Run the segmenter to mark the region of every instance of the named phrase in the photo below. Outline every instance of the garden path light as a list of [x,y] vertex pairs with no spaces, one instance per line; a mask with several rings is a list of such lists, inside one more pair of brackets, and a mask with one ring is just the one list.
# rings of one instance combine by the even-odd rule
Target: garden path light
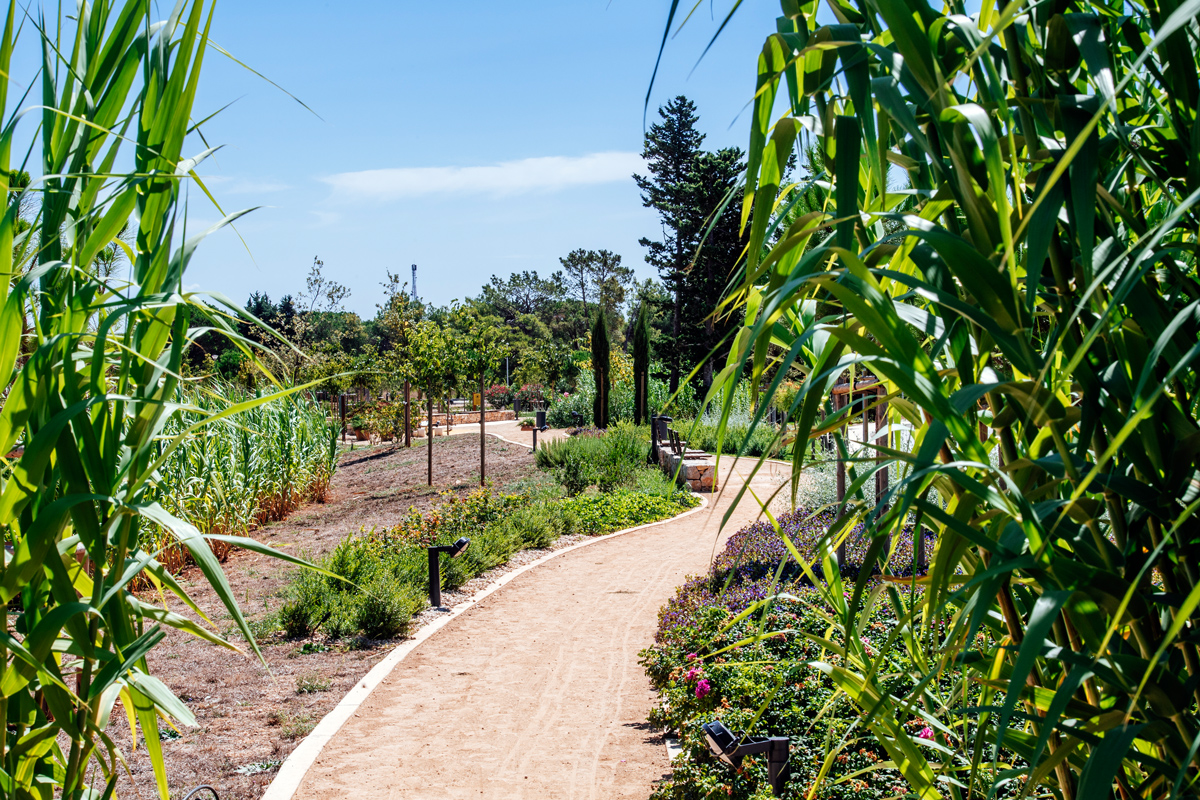
[[768,773],[773,792],[776,796],[780,795],[787,780],[784,770],[789,760],[790,740],[786,737],[750,737],[743,734],[736,735],[718,720],[702,725],[709,747],[714,756],[735,768],[740,767],[743,758],[748,755],[766,753],[768,762]]
[[549,426],[544,424],[539,427],[535,426],[533,429],[533,451],[536,455],[537,447],[537,435],[539,430],[543,432],[549,430]]
[[436,609],[441,607],[440,582],[440,570],[439,555],[446,552],[452,557],[457,557],[466,551],[470,543],[470,538],[462,537],[450,545],[427,547],[429,572],[429,597],[431,605]]

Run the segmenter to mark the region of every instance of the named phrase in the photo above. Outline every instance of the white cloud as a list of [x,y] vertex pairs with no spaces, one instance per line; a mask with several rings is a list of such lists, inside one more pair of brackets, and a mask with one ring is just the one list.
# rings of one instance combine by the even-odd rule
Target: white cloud
[[575,157],[540,157],[504,162],[489,166],[393,168],[340,173],[323,179],[333,187],[335,196],[383,201],[436,194],[485,193],[492,195],[508,195],[536,191],[554,191],[573,186],[590,185],[628,180],[634,172],[645,171],[645,164],[639,154],[630,152],[604,152]]
[[216,175],[202,177],[204,182],[218,199],[224,195],[273,193],[287,190],[291,187],[287,184],[269,179],[253,179]]

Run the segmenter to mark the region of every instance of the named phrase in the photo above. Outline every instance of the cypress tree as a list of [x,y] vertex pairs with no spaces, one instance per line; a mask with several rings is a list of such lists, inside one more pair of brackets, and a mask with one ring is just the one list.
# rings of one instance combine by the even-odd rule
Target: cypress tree
[[634,404],[634,422],[639,425],[648,422],[648,384],[650,335],[648,307],[644,303],[640,306],[632,337],[633,353],[633,372],[635,393]]
[[599,309],[592,331],[592,363],[596,392],[593,405],[594,423],[598,429],[606,429],[608,423],[609,399],[610,347],[606,318],[603,309]]

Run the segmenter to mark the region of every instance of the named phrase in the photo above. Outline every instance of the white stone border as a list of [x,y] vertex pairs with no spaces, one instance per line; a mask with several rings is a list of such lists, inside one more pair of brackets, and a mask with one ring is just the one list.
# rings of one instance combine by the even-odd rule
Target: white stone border
[[289,754],[263,796],[262,800],[291,800],[305,776],[327,743],[354,714],[378,684],[411,652],[454,619],[464,613],[520,575],[560,555],[616,537],[672,522],[702,511],[709,505],[706,497],[693,493],[700,501],[700,505],[673,517],[586,540],[554,552],[505,574],[467,600],[454,607],[443,617],[420,628],[413,638],[402,643],[371,669],[321,721],[307,737]]

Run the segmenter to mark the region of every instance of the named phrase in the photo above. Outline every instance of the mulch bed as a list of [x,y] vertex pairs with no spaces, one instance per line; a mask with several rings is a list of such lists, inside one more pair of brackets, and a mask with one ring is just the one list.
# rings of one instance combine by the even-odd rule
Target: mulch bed
[[[276,773],[279,764],[323,716],[400,640],[368,641],[287,640],[277,633],[258,637],[268,667],[253,657],[213,646],[171,630],[165,641],[148,656],[152,674],[166,683],[194,712],[199,726],[163,743],[172,797],[181,797],[200,784],[214,785],[223,800],[259,799]],[[412,506],[424,510],[439,502],[442,491],[468,492],[478,486],[479,439],[464,435],[434,439],[434,487],[427,487],[425,441],[408,450],[387,445],[344,453],[326,503],[305,505],[287,519],[256,531],[251,535],[275,547],[318,560],[344,538],[366,527],[395,525]],[[292,567],[264,556],[235,550],[224,565],[231,587],[252,625],[278,611]],[[537,475],[530,449],[488,437],[487,477],[499,491]],[[157,797],[152,769],[142,744],[131,754],[125,714],[115,708],[109,730],[126,754],[132,776],[123,776],[117,788],[123,797]],[[185,571],[182,582],[221,633],[240,644],[231,619],[195,569]],[[463,599],[515,564],[500,568],[443,597],[447,605]],[[522,564],[541,554],[531,550],[513,559]],[[571,544],[561,540],[554,549]]]

